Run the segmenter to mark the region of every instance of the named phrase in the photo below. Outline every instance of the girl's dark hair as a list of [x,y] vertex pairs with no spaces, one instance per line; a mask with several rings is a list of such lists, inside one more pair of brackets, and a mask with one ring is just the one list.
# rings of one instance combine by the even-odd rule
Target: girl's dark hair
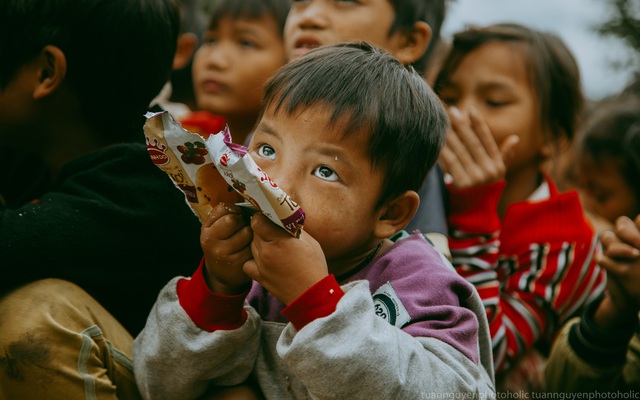
[[443,63],[434,85],[437,94],[447,83],[451,76],[465,57],[470,53],[484,44],[497,41],[512,44],[513,50],[521,53],[525,58],[531,84],[537,96],[542,126],[552,134],[549,140],[556,141],[563,137],[570,141],[574,138],[584,104],[584,98],[581,85],[579,68],[572,53],[561,39],[553,34],[539,31],[517,24],[505,23],[481,27],[470,27],[454,35],[450,51]]
[[211,9],[209,23],[208,25],[209,29],[215,28],[219,23],[222,17],[229,16],[233,19],[246,18],[253,19],[268,15],[273,16],[277,23],[279,28],[279,32],[282,34],[286,20],[291,4],[291,0],[217,0]]
[[[120,136],[135,124],[141,127],[149,104],[169,79],[179,28],[179,13],[173,0],[1,0],[0,6],[0,90],[4,90],[20,69],[35,58],[45,46],[52,45],[61,49],[67,59],[67,71],[65,83],[77,97],[87,119],[95,129],[109,141],[131,140]],[[106,120],[107,111],[113,122],[108,124]]]
[[427,173],[434,164],[443,145],[448,119],[441,103],[419,74],[412,67],[403,65],[393,56],[367,43],[340,44],[318,48],[282,67],[267,83],[262,110],[259,119],[267,108],[272,107],[276,113],[283,112],[289,115],[315,106],[328,107],[332,114],[327,129],[331,129],[338,120],[347,122],[343,135],[370,134],[369,151],[373,167],[383,173],[385,178],[382,192],[377,204],[381,206],[407,190],[419,190]]
[[[635,194],[640,201],[640,99],[634,95],[622,95],[601,102],[598,107],[594,107],[594,114],[587,119],[583,133],[579,142],[579,154],[587,154],[597,162],[609,157],[619,162],[620,172],[628,185]],[[636,204],[637,208],[640,209],[640,204]]]

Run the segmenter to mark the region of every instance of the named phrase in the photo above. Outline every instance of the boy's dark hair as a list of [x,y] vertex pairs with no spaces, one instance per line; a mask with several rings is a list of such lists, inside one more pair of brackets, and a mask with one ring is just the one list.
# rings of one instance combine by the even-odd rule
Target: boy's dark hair
[[324,106],[333,111],[328,128],[340,121],[346,121],[345,136],[355,134],[370,134],[369,151],[373,168],[384,173],[384,185],[376,206],[381,206],[408,190],[419,190],[427,173],[434,164],[444,143],[444,138],[448,122],[448,118],[440,101],[423,79],[412,67],[402,65],[395,57],[365,42],[360,43],[340,44],[318,48],[282,67],[267,83],[259,121],[266,108],[273,106],[276,113],[283,112],[289,115],[314,106]]
[[219,23],[222,18],[228,16],[235,20],[241,18],[255,19],[267,15],[273,16],[278,25],[280,34],[282,34],[286,20],[291,4],[291,0],[216,0],[210,12],[209,29],[214,29]]
[[[169,79],[175,50],[179,26],[179,15],[177,7],[173,0],[1,0],[0,6],[0,90],[5,89],[19,70],[34,59],[46,45],[52,45],[61,49],[67,60],[67,71],[64,82],[77,97],[86,118],[109,143],[133,138],[120,136],[131,131],[132,123],[142,126],[148,105]],[[106,112],[111,113],[112,122],[107,122]]]
[[480,27],[470,27],[454,35],[450,51],[443,63],[434,85],[435,92],[439,93],[446,84],[455,70],[466,56],[484,44],[497,41],[511,44],[514,51],[523,54],[531,85],[537,95],[542,126],[551,132],[550,140],[558,140],[564,135],[569,141],[573,140],[584,104],[584,99],[581,85],[579,68],[573,55],[562,40],[553,34],[534,30],[519,24],[507,23]]
[[430,26],[432,33],[431,39],[426,51],[421,57],[412,64],[416,71],[424,75],[428,60],[440,40],[440,34],[442,25],[446,15],[446,4],[447,0],[390,0],[395,10],[395,15],[389,35],[390,36],[398,31],[402,32],[406,32],[410,31],[414,24],[419,21],[424,21]]
[[197,35],[199,40],[207,24],[206,15],[199,0],[176,0],[179,7],[180,15],[180,33],[193,33]]
[[587,119],[583,133],[579,142],[579,154],[585,154],[591,157],[597,162],[609,158],[619,162],[619,170],[628,185],[634,192],[639,202],[636,207],[639,212],[640,210],[640,98],[630,94],[625,94],[603,101],[595,110],[594,114]]

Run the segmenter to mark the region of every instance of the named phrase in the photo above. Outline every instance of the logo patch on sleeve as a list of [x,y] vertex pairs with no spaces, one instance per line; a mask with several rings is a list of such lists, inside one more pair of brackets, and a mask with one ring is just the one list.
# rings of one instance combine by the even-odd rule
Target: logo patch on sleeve
[[390,282],[388,282],[374,292],[373,299],[374,307],[376,315],[382,318],[392,325],[401,328],[408,323],[411,319],[407,311],[398,297]]

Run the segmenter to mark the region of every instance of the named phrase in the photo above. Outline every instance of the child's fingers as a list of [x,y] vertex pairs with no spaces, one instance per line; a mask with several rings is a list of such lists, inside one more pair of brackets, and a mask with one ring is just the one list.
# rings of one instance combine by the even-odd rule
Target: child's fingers
[[597,259],[597,264],[606,270],[608,274],[612,275],[618,278],[624,278],[628,273],[630,268],[634,268],[629,263],[621,262],[613,259],[605,255],[600,254]]
[[464,117],[456,107],[451,107],[449,112],[452,129],[456,134],[458,141],[455,147],[451,147],[459,156],[460,160],[468,165],[472,165],[478,162],[481,162],[488,157],[483,144],[478,137],[472,126]]
[[461,162],[463,162],[472,185],[485,184],[495,182],[504,178],[506,170],[502,154],[494,138],[488,125],[481,116],[475,109],[471,109],[468,121],[461,117],[458,111],[452,107],[452,125],[456,131],[462,145],[469,154],[469,156],[465,158],[460,157]]
[[460,129],[458,125],[452,123],[452,127],[447,133],[445,139],[446,146],[455,156],[461,166],[472,166],[475,164],[475,160],[469,151],[468,147],[463,141],[460,137]]
[[203,227],[210,227],[219,219],[225,215],[230,214],[241,214],[239,207],[234,204],[230,203],[219,203],[213,207],[207,218],[203,223]]
[[620,216],[615,222],[615,232],[619,239],[640,250],[640,230],[638,226],[634,221],[629,218],[625,216]]
[[237,251],[246,245],[242,242],[250,242],[252,235],[251,229],[247,225],[242,215],[233,213],[224,214],[220,216],[214,214],[209,216],[201,231],[200,238],[201,247],[209,247],[213,246],[226,254],[231,254]]
[[453,178],[453,185],[456,187],[465,187],[470,184],[470,180],[463,163],[461,163],[454,152],[446,145],[440,152],[439,160],[443,170]]
[[470,111],[470,120],[473,130],[479,141],[482,152],[477,155],[484,158],[487,157],[492,160],[497,160],[502,159],[502,154],[492,134],[490,129],[485,120],[484,120],[476,109],[472,108]]
[[243,264],[243,272],[250,278],[258,282],[261,282],[262,280],[258,267],[254,259],[250,259]]
[[617,274],[617,270],[616,270],[615,266],[613,266],[614,262],[607,256],[603,254],[599,254],[597,257],[596,262],[598,265],[608,271],[611,269],[611,273],[616,274]]
[[262,213],[255,213],[251,219],[251,228],[253,231],[255,237],[259,237],[260,241],[269,242],[281,238],[290,236],[286,231],[277,225]]
[[600,238],[604,251],[604,256],[605,256],[611,259],[617,259],[632,260],[640,256],[640,250],[637,248],[621,241],[612,231],[604,231]]
[[616,242],[609,245],[604,252],[607,257],[618,260],[633,260],[637,259],[640,255],[640,251],[636,248],[629,245],[625,243],[620,242]]
[[244,252],[250,254],[250,247],[249,247],[253,237],[253,232],[249,226],[245,226],[224,240],[224,245],[225,249],[228,254],[238,254]]

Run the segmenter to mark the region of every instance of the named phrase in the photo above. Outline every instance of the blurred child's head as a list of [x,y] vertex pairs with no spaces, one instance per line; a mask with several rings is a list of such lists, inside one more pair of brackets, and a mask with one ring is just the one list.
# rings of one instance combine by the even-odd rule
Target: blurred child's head
[[178,39],[176,53],[173,64],[173,71],[171,75],[171,99],[172,101],[184,104],[190,109],[195,109],[195,95],[193,89],[193,84],[192,67],[193,57],[198,47],[207,22],[205,13],[198,0],[176,0],[180,10],[180,31]]
[[290,4],[290,0],[218,0],[212,9],[208,27],[204,35],[203,44],[196,53],[193,67],[194,87],[198,109],[231,118],[244,118],[253,123],[259,111],[265,82],[276,70],[286,62],[283,46],[282,32]]
[[[173,0],[109,0],[3,0],[0,4],[0,96],[16,89],[16,81],[28,70],[39,68],[40,82],[43,86],[38,95],[47,100],[47,109],[52,109],[57,94],[64,93],[65,98],[74,97],[66,109],[76,108],[93,130],[103,135],[103,141],[132,140],[122,135],[131,133],[132,125],[142,126],[148,105],[169,79],[179,27],[179,14]],[[2,114],[0,124],[11,123],[20,124],[25,121],[7,121]],[[36,121],[38,117],[31,114],[27,120]],[[20,112],[29,112],[23,108]]]
[[445,0],[369,0],[365,2],[353,1],[317,0],[294,1],[285,28],[285,45],[289,59],[294,59],[319,46],[351,41],[366,41],[386,50],[407,64],[412,64],[418,72],[424,73],[427,58],[440,37],[440,31],[446,13]]
[[585,208],[614,223],[617,218],[624,215],[633,218],[640,213],[640,99],[634,96],[626,95],[607,101],[599,105],[592,116],[588,119],[578,145],[577,168],[579,186],[582,190]]
[[[429,170],[433,165],[443,144],[448,119],[439,101],[420,75],[410,67],[404,66],[393,56],[366,43],[325,46],[286,65],[275,74],[266,87],[264,104],[250,147],[253,158],[307,213],[305,229],[321,243],[326,253],[333,253],[328,248],[343,248],[355,240],[371,239],[372,232],[380,239],[402,229],[413,215],[417,203],[403,203],[405,197],[415,196]],[[403,209],[409,218],[398,227],[390,223],[401,216]],[[379,226],[393,227],[387,231]]]
[[518,24],[497,24],[484,27],[471,27],[454,35],[450,52],[442,65],[433,87],[447,105],[454,106],[464,114],[473,109],[477,110],[486,121],[499,145],[507,136],[515,134],[520,137],[513,160],[508,166],[510,170],[526,167],[539,168],[556,150],[572,141],[584,102],[577,63],[567,46],[555,35],[534,30]]

